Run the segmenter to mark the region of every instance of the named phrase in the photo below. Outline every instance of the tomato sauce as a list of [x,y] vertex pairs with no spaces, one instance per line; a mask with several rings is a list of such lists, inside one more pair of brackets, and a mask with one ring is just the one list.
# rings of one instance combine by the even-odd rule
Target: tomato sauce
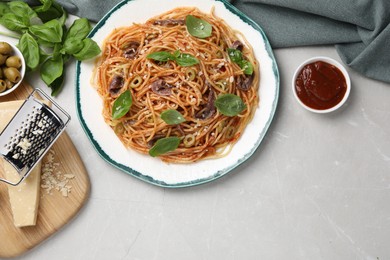
[[308,107],[319,110],[323,110],[331,108],[337,105],[343,98],[347,90],[347,85],[346,80],[342,72],[334,65],[321,61],[317,61],[312,63],[305,65],[299,73],[295,82],[295,87],[297,95],[302,102]]

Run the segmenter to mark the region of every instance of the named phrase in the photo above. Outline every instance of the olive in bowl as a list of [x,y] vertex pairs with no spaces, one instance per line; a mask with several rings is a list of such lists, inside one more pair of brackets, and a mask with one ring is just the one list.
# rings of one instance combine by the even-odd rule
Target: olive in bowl
[[0,96],[3,96],[11,92],[17,88],[21,83],[25,73],[25,62],[22,54],[17,47],[7,42],[0,41]]

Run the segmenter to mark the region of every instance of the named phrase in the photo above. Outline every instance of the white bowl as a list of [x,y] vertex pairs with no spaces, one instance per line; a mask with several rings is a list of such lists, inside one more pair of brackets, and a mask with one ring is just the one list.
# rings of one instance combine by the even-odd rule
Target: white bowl
[[[332,112],[336,110],[342,106],[346,101],[347,100],[350,93],[351,87],[351,83],[349,75],[344,66],[342,65],[337,61],[331,58],[319,56],[320,57],[314,57],[307,60],[302,63],[296,70],[292,79],[292,90],[295,97],[299,104],[306,109],[312,112],[319,113],[327,113]],[[315,109],[310,107],[303,103],[301,99],[298,97],[295,86],[296,79],[303,68],[305,65],[319,61],[320,61],[328,63],[335,66],[336,67],[342,72],[345,78],[346,82],[346,88],[347,86],[346,92],[342,100],[334,106],[330,108],[326,109]]]
[[18,83],[16,83],[13,87],[2,92],[0,92],[0,96],[4,96],[10,93],[19,87],[19,86],[23,80],[25,74],[26,68],[25,60],[22,54],[18,48],[14,45],[6,41],[0,40],[0,42],[5,42],[9,44],[12,48],[13,50],[13,54],[11,55],[15,55],[19,57],[20,57],[22,65],[20,69],[19,69],[21,77],[21,78]]

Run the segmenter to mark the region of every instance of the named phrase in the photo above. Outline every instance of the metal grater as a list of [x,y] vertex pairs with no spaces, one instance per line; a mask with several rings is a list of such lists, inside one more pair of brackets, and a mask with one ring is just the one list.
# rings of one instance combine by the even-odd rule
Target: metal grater
[[[2,181],[15,186],[22,182],[29,174],[37,163],[42,159],[45,154],[64,130],[70,120],[70,116],[47,95],[41,89],[35,89],[29,96],[19,109],[0,135],[0,155],[15,168],[20,178],[17,182],[11,181],[0,177],[0,181]],[[45,101],[50,103],[51,107],[45,104]]]

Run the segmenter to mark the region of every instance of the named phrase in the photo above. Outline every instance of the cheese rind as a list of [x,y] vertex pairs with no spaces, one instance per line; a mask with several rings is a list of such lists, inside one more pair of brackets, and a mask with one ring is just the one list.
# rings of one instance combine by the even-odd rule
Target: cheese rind
[[[17,227],[32,226],[36,224],[39,202],[39,198],[41,174],[41,163],[39,162],[34,168],[28,177],[21,183],[17,186],[8,185],[8,192],[15,226]],[[12,118],[24,101],[12,101],[10,102],[1,102],[0,105],[0,133]],[[15,182],[20,179],[19,175],[12,165],[0,158],[0,169],[6,179]]]

